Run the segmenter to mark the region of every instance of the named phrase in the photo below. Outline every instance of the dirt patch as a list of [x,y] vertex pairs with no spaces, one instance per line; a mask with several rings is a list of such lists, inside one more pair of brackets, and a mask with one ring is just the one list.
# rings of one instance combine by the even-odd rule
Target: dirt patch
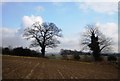
[[118,69],[113,66],[109,64],[101,63],[94,63],[82,62],[76,61],[58,60],[54,60],[42,58],[26,57],[8,56],[3,56],[2,61],[3,65],[2,66],[2,78],[5,79],[117,79],[118,77]]

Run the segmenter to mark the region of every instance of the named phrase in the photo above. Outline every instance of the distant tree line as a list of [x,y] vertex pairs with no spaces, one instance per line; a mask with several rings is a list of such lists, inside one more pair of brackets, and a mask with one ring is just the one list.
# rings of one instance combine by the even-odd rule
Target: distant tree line
[[[84,52],[80,51],[72,50],[61,49],[60,54],[64,57],[66,57],[68,55],[73,55],[74,59],[79,60],[80,59],[80,55],[92,55],[92,53],[88,52]],[[107,56],[107,60],[110,61],[117,61],[117,57],[120,57],[120,54],[118,53],[101,53],[101,56]],[[102,60],[102,59],[101,58],[101,60]]]
[[23,56],[27,56],[36,57],[40,57],[41,55],[42,54],[38,52],[33,50],[27,49],[29,48],[18,47],[11,49],[8,47],[4,47],[6,48],[2,48],[2,54],[5,55],[10,55]]
[[60,54],[63,55],[86,55],[84,54],[88,55],[92,55],[88,52],[84,52],[80,51],[72,50],[61,49]]
[[[75,50],[63,49],[61,49],[60,52],[61,55],[77,55],[75,54],[82,55],[92,55],[92,53],[88,52],[79,51]],[[108,56],[112,55],[115,56],[120,57],[120,53],[101,53],[102,56]]]

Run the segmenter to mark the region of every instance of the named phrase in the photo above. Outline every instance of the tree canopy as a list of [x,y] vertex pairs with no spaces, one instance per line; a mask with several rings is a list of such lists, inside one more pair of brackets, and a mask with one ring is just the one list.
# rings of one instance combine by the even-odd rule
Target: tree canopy
[[54,23],[49,23],[45,22],[41,24],[39,22],[35,22],[31,27],[26,28],[23,36],[27,39],[31,39],[32,41],[31,45],[29,46],[34,47],[39,47],[37,46],[41,47],[41,51],[43,58],[45,55],[45,48],[50,47],[50,48],[57,47],[57,44],[61,44],[60,43],[58,39],[58,37],[61,37],[62,36],[61,32],[62,30],[57,27]]
[[83,37],[81,41],[81,46],[82,44],[85,49],[89,48],[89,50],[91,50],[93,54],[93,55],[95,58],[96,61],[100,56],[100,53],[103,52],[107,52],[112,50],[112,46],[113,42],[111,38],[105,36],[99,29],[97,29],[99,28],[94,25],[87,25],[87,29],[86,30],[83,34]]

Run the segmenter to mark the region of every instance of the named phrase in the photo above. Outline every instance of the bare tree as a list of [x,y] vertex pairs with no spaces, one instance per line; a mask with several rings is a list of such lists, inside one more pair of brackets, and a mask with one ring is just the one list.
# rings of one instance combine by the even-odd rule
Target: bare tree
[[41,24],[38,22],[37,22],[35,23],[30,27],[27,28],[23,31],[25,31],[23,36],[27,39],[31,39],[32,40],[32,44],[29,46],[33,47],[37,47],[40,46],[41,47],[41,51],[43,58],[45,55],[45,50],[47,47],[51,47],[52,48],[58,46],[56,45],[61,43],[57,40],[59,36],[60,37],[63,35],[59,32],[61,32],[61,28],[60,30],[54,23],[47,23],[45,22]]
[[105,52],[111,51],[112,50],[112,46],[113,42],[111,38],[109,38],[104,35],[99,31],[98,27],[97,27],[94,25],[87,25],[87,29],[86,30],[83,34],[82,37],[83,37],[81,41],[81,43],[85,49],[89,48],[89,50],[91,50],[94,57],[96,61],[99,60],[100,56],[100,53]]

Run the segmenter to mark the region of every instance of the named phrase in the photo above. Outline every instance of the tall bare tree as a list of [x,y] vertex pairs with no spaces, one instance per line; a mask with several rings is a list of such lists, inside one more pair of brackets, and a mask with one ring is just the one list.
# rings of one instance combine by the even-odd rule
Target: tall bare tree
[[85,49],[89,48],[91,50],[96,61],[99,60],[101,52],[102,53],[103,52],[107,52],[112,50],[112,46],[113,42],[111,38],[107,37],[103,34],[102,34],[98,28],[99,27],[97,27],[94,25],[87,25],[86,30],[83,34],[82,36],[83,38],[82,37],[81,43]]
[[61,32],[61,28],[60,30],[54,23],[47,23],[45,22],[41,24],[39,22],[35,22],[32,26],[25,29],[24,31],[24,35],[23,36],[27,39],[31,39],[32,40],[32,44],[29,46],[34,47],[39,47],[37,46],[41,47],[41,51],[43,58],[45,55],[45,50],[47,47],[51,47],[52,48],[58,46],[56,45],[61,43],[58,41],[58,37],[61,37],[63,35],[59,32]]

